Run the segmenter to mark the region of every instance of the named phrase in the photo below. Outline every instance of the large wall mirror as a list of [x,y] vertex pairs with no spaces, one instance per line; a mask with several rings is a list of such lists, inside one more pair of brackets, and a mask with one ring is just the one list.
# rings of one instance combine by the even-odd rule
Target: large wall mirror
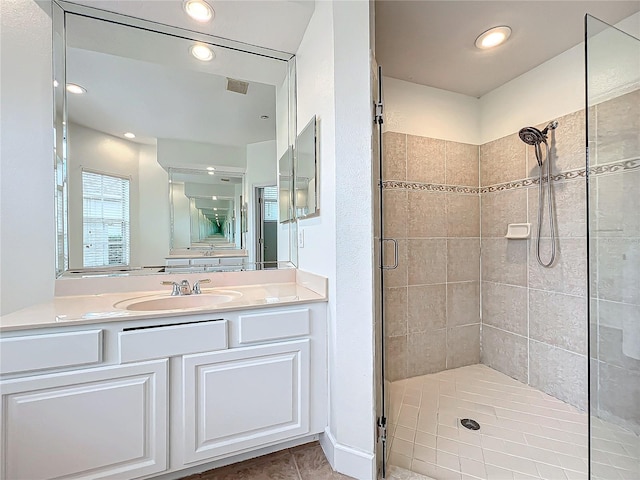
[[278,161],[290,151],[295,130],[295,63],[292,55],[64,2],[54,2],[54,62],[56,153],[57,274],[158,273],[182,270],[290,267],[298,256],[290,219],[292,194],[282,194],[290,185],[280,185],[280,178],[293,179],[292,165]]

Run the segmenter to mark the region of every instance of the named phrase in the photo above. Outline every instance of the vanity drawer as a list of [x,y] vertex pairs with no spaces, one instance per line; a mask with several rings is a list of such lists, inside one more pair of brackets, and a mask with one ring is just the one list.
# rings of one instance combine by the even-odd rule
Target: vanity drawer
[[172,258],[170,259],[166,259],[166,266],[188,266],[189,264],[189,259],[187,258]]
[[39,370],[89,365],[98,363],[102,361],[102,330],[90,330],[65,333],[12,337],[0,339],[0,373],[5,374]]
[[226,266],[230,266],[241,265],[245,262],[245,257],[230,257],[226,258],[220,258],[220,265]]
[[228,348],[227,320],[215,320],[129,329],[119,333],[119,341],[120,363],[126,363],[158,358],[164,358],[181,355],[219,350]]
[[190,262],[191,265],[196,266],[217,266],[220,264],[220,260],[217,258],[198,258],[196,259],[192,259]]
[[239,315],[239,343],[243,344],[305,336],[310,335],[310,314],[309,309],[298,309],[300,310],[279,311],[266,313],[243,315]]

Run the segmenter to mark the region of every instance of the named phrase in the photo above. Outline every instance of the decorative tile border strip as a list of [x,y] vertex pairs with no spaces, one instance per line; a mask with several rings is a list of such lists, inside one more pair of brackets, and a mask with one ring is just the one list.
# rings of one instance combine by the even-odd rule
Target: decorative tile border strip
[[632,159],[620,162],[616,162],[600,165],[593,166],[590,170],[590,174],[595,175],[605,174],[610,173],[614,173],[620,171],[635,170],[640,168],[640,157]]
[[[382,182],[383,189],[402,190],[417,190],[435,192],[475,194],[498,192],[521,188],[525,188],[539,184],[539,177],[529,177],[524,179],[482,187],[475,187],[400,181],[391,180]],[[600,175],[614,173],[624,171],[640,169],[640,157],[633,159],[594,166],[590,168],[589,175]],[[556,182],[569,180],[586,177],[586,169],[582,168],[563,172],[552,176],[552,181]],[[547,177],[543,177],[543,182],[547,182]]]
[[477,194],[481,191],[479,187],[459,186],[452,185],[436,184],[413,182],[399,181],[392,180],[388,181],[383,181],[382,185],[384,189],[416,190],[436,192],[458,193]]
[[[480,189],[480,193],[488,193],[504,191],[520,188],[524,188],[540,184],[540,177],[528,177],[528,178],[521,180],[488,186],[482,187]],[[586,178],[586,169],[580,169],[578,170],[573,170],[554,175],[551,177],[554,182],[569,180],[577,178]],[[547,176],[542,176],[543,183],[547,183]]]

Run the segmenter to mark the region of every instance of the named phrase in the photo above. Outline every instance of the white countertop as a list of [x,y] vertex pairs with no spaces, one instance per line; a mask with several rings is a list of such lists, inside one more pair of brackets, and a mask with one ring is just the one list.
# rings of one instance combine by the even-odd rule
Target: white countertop
[[202,314],[265,307],[293,305],[303,303],[327,301],[325,278],[303,272],[298,272],[296,281],[245,285],[226,285],[213,288],[202,288],[202,294],[222,292],[231,290],[240,294],[229,302],[195,308],[154,311],[132,311],[115,307],[116,303],[134,300],[142,300],[146,297],[170,296],[170,292],[165,289],[161,290],[58,296],[49,302],[32,306],[0,317],[0,332],[70,325],[75,325],[139,319],[170,317],[180,315]]

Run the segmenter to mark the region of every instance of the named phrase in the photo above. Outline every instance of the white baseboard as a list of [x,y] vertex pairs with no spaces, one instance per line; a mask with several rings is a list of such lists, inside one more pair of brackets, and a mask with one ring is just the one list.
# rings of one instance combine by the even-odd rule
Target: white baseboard
[[377,473],[375,454],[367,453],[339,443],[335,439],[327,427],[324,433],[320,435],[320,443],[327,459],[334,470],[342,474],[361,480],[376,480]]

